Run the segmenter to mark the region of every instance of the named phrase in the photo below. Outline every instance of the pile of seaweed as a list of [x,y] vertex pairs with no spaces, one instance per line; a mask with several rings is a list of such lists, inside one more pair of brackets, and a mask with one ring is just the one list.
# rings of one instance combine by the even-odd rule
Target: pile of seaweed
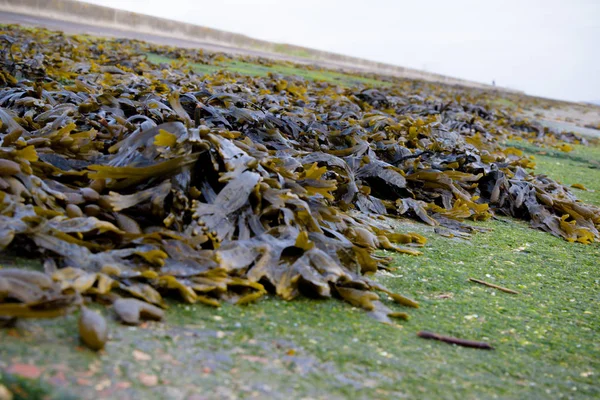
[[[0,268],[0,317],[50,317],[64,314],[87,298],[113,303],[123,321],[136,324],[141,316],[160,317],[165,294],[178,293],[184,301],[218,306],[221,300],[245,305],[270,292],[287,300],[300,296],[340,298],[365,309],[382,322],[407,315],[387,308],[376,293],[383,292],[402,305],[417,307],[417,302],[389,291],[368,277],[387,261],[373,254],[377,248],[415,254],[426,239],[415,233],[395,233],[383,217],[409,217],[436,227],[442,234],[465,236],[473,230],[464,220],[485,220],[497,212],[530,221],[533,226],[570,241],[589,243],[599,239],[600,209],[579,202],[567,188],[547,177],[530,173],[534,163],[517,149],[500,146],[505,139],[522,139],[564,148],[581,140],[571,134],[559,134],[484,105],[485,91],[396,79],[381,87],[346,87],[273,74],[264,78],[244,76],[224,71],[202,77],[181,61],[158,67],[145,59],[148,51],[170,54],[174,51],[136,41],[73,37],[44,30],[25,30],[12,26],[0,33],[0,116],[0,250],[44,259],[45,273]],[[186,50],[185,57],[210,64],[217,56]]]

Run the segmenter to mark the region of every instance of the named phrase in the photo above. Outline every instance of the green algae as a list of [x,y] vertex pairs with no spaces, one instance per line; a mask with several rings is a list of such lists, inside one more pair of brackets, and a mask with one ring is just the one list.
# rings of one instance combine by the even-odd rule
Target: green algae
[[[361,84],[365,84],[377,87],[390,85],[390,83],[375,79],[346,73],[320,69],[301,69],[294,66],[283,63],[279,63],[270,65],[264,65],[238,60],[224,60],[219,65],[203,64],[191,62],[187,64],[197,73],[202,74],[211,74],[221,70],[225,70],[238,73],[243,75],[264,77],[271,73],[277,73],[286,76],[299,76],[312,81],[323,81],[348,86],[355,86]],[[152,53],[147,53],[147,59],[154,64],[171,63],[175,60],[165,56]]]

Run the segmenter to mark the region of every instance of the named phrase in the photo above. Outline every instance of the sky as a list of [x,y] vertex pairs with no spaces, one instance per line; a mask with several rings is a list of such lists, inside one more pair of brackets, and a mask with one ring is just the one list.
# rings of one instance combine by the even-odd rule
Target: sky
[[196,24],[243,34],[260,39],[309,47],[486,83],[495,81],[497,85],[522,90],[531,95],[574,101],[600,101],[600,0],[396,0],[344,0],[84,0],[88,2]]

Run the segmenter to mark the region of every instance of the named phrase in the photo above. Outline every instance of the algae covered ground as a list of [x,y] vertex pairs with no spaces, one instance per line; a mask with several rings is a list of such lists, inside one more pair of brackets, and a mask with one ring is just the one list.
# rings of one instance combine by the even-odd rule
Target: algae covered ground
[[[49,398],[62,398],[70,394],[76,398],[350,398],[597,398],[600,394],[600,344],[597,339],[600,322],[599,292],[600,246],[571,244],[509,218],[500,217],[490,222],[476,223],[493,231],[475,234],[471,240],[451,239],[436,235],[423,225],[408,221],[399,223],[398,230],[422,232],[429,240],[422,257],[394,256],[393,269],[376,275],[378,280],[421,301],[421,308],[411,312],[411,319],[398,328],[380,324],[352,306],[333,301],[302,300],[287,302],[272,297],[245,307],[227,305],[217,310],[200,305],[172,304],[164,323],[150,323],[134,329],[111,322],[111,341],[100,355],[78,346],[75,315],[56,320],[19,322],[16,327],[0,330],[2,355],[0,363],[3,383],[23,398],[35,398],[45,392]],[[526,150],[535,156],[538,172],[554,176],[568,184],[579,183],[590,189],[600,189],[600,169],[591,161],[600,159],[599,147],[579,147],[570,154],[527,146]],[[421,329],[455,336],[487,341],[496,346],[494,351],[473,350],[420,339],[415,335]],[[466,281],[471,276],[519,291],[515,296]],[[600,191],[577,191],[589,203],[600,204]]]
[[[367,77],[314,67],[310,67],[306,69],[296,68],[293,64],[281,62],[275,63],[258,64],[235,59],[225,59],[215,65],[211,64],[203,64],[191,62],[186,62],[197,74],[210,74],[221,70],[225,70],[244,75],[255,76],[266,76],[270,73],[276,73],[288,76],[297,76],[311,80],[317,80],[344,85],[349,85],[364,84],[374,86],[381,86],[390,85],[389,82]],[[159,65],[163,63],[169,64],[176,61],[172,58],[152,53],[147,53],[147,60],[152,63]]]
[[[389,269],[378,272],[374,278],[396,292],[415,298],[422,306],[410,312],[410,319],[396,327],[376,322],[363,311],[339,301],[304,299],[287,302],[270,296],[247,306],[223,305],[220,309],[172,302],[163,323],[148,322],[136,327],[125,327],[115,321],[109,307],[95,307],[109,320],[111,336],[105,350],[97,354],[81,346],[77,333],[77,314],[53,320],[19,320],[16,325],[0,329],[0,384],[16,398],[166,398],[173,399],[272,398],[278,399],[397,398],[600,398],[600,344],[597,339],[600,326],[600,245],[574,244],[530,228],[528,224],[498,215],[496,219],[471,224],[486,231],[465,239],[441,237],[426,225],[407,220],[396,221],[398,232],[418,232],[429,239],[420,257],[383,252],[394,259]],[[580,184],[591,190],[572,189],[583,201],[600,206],[600,147],[578,146],[568,153],[523,142],[509,143],[535,157],[536,171],[559,180],[566,185]],[[246,75],[263,76],[273,72],[342,84],[390,85],[374,78],[322,70],[300,69],[284,64],[255,64],[240,60],[225,60],[219,65],[190,64],[198,72],[210,73],[223,68]],[[491,343],[496,350],[486,351],[457,347],[416,337],[421,330]],[[0,265],[40,269],[38,262],[3,254]],[[519,291],[516,296],[470,282],[467,278],[476,278]],[[148,61],[154,64],[174,62],[169,58],[148,54]],[[514,105],[513,100],[498,98],[498,106]]]

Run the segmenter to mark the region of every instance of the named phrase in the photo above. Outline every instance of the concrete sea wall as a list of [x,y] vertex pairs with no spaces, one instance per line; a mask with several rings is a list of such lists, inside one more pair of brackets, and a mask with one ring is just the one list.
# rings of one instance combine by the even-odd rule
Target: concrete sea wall
[[[278,54],[288,55],[301,54],[303,57],[292,57],[299,62],[332,65],[342,68],[366,71],[394,76],[483,88],[494,88],[489,85],[399,66],[298,46],[280,44],[253,38],[243,35],[172,20],[70,0],[0,0],[0,9],[11,12],[43,17],[89,25],[143,33],[165,37],[201,42],[256,51],[271,53],[276,59]],[[494,87],[495,90],[512,91],[504,88]]]

